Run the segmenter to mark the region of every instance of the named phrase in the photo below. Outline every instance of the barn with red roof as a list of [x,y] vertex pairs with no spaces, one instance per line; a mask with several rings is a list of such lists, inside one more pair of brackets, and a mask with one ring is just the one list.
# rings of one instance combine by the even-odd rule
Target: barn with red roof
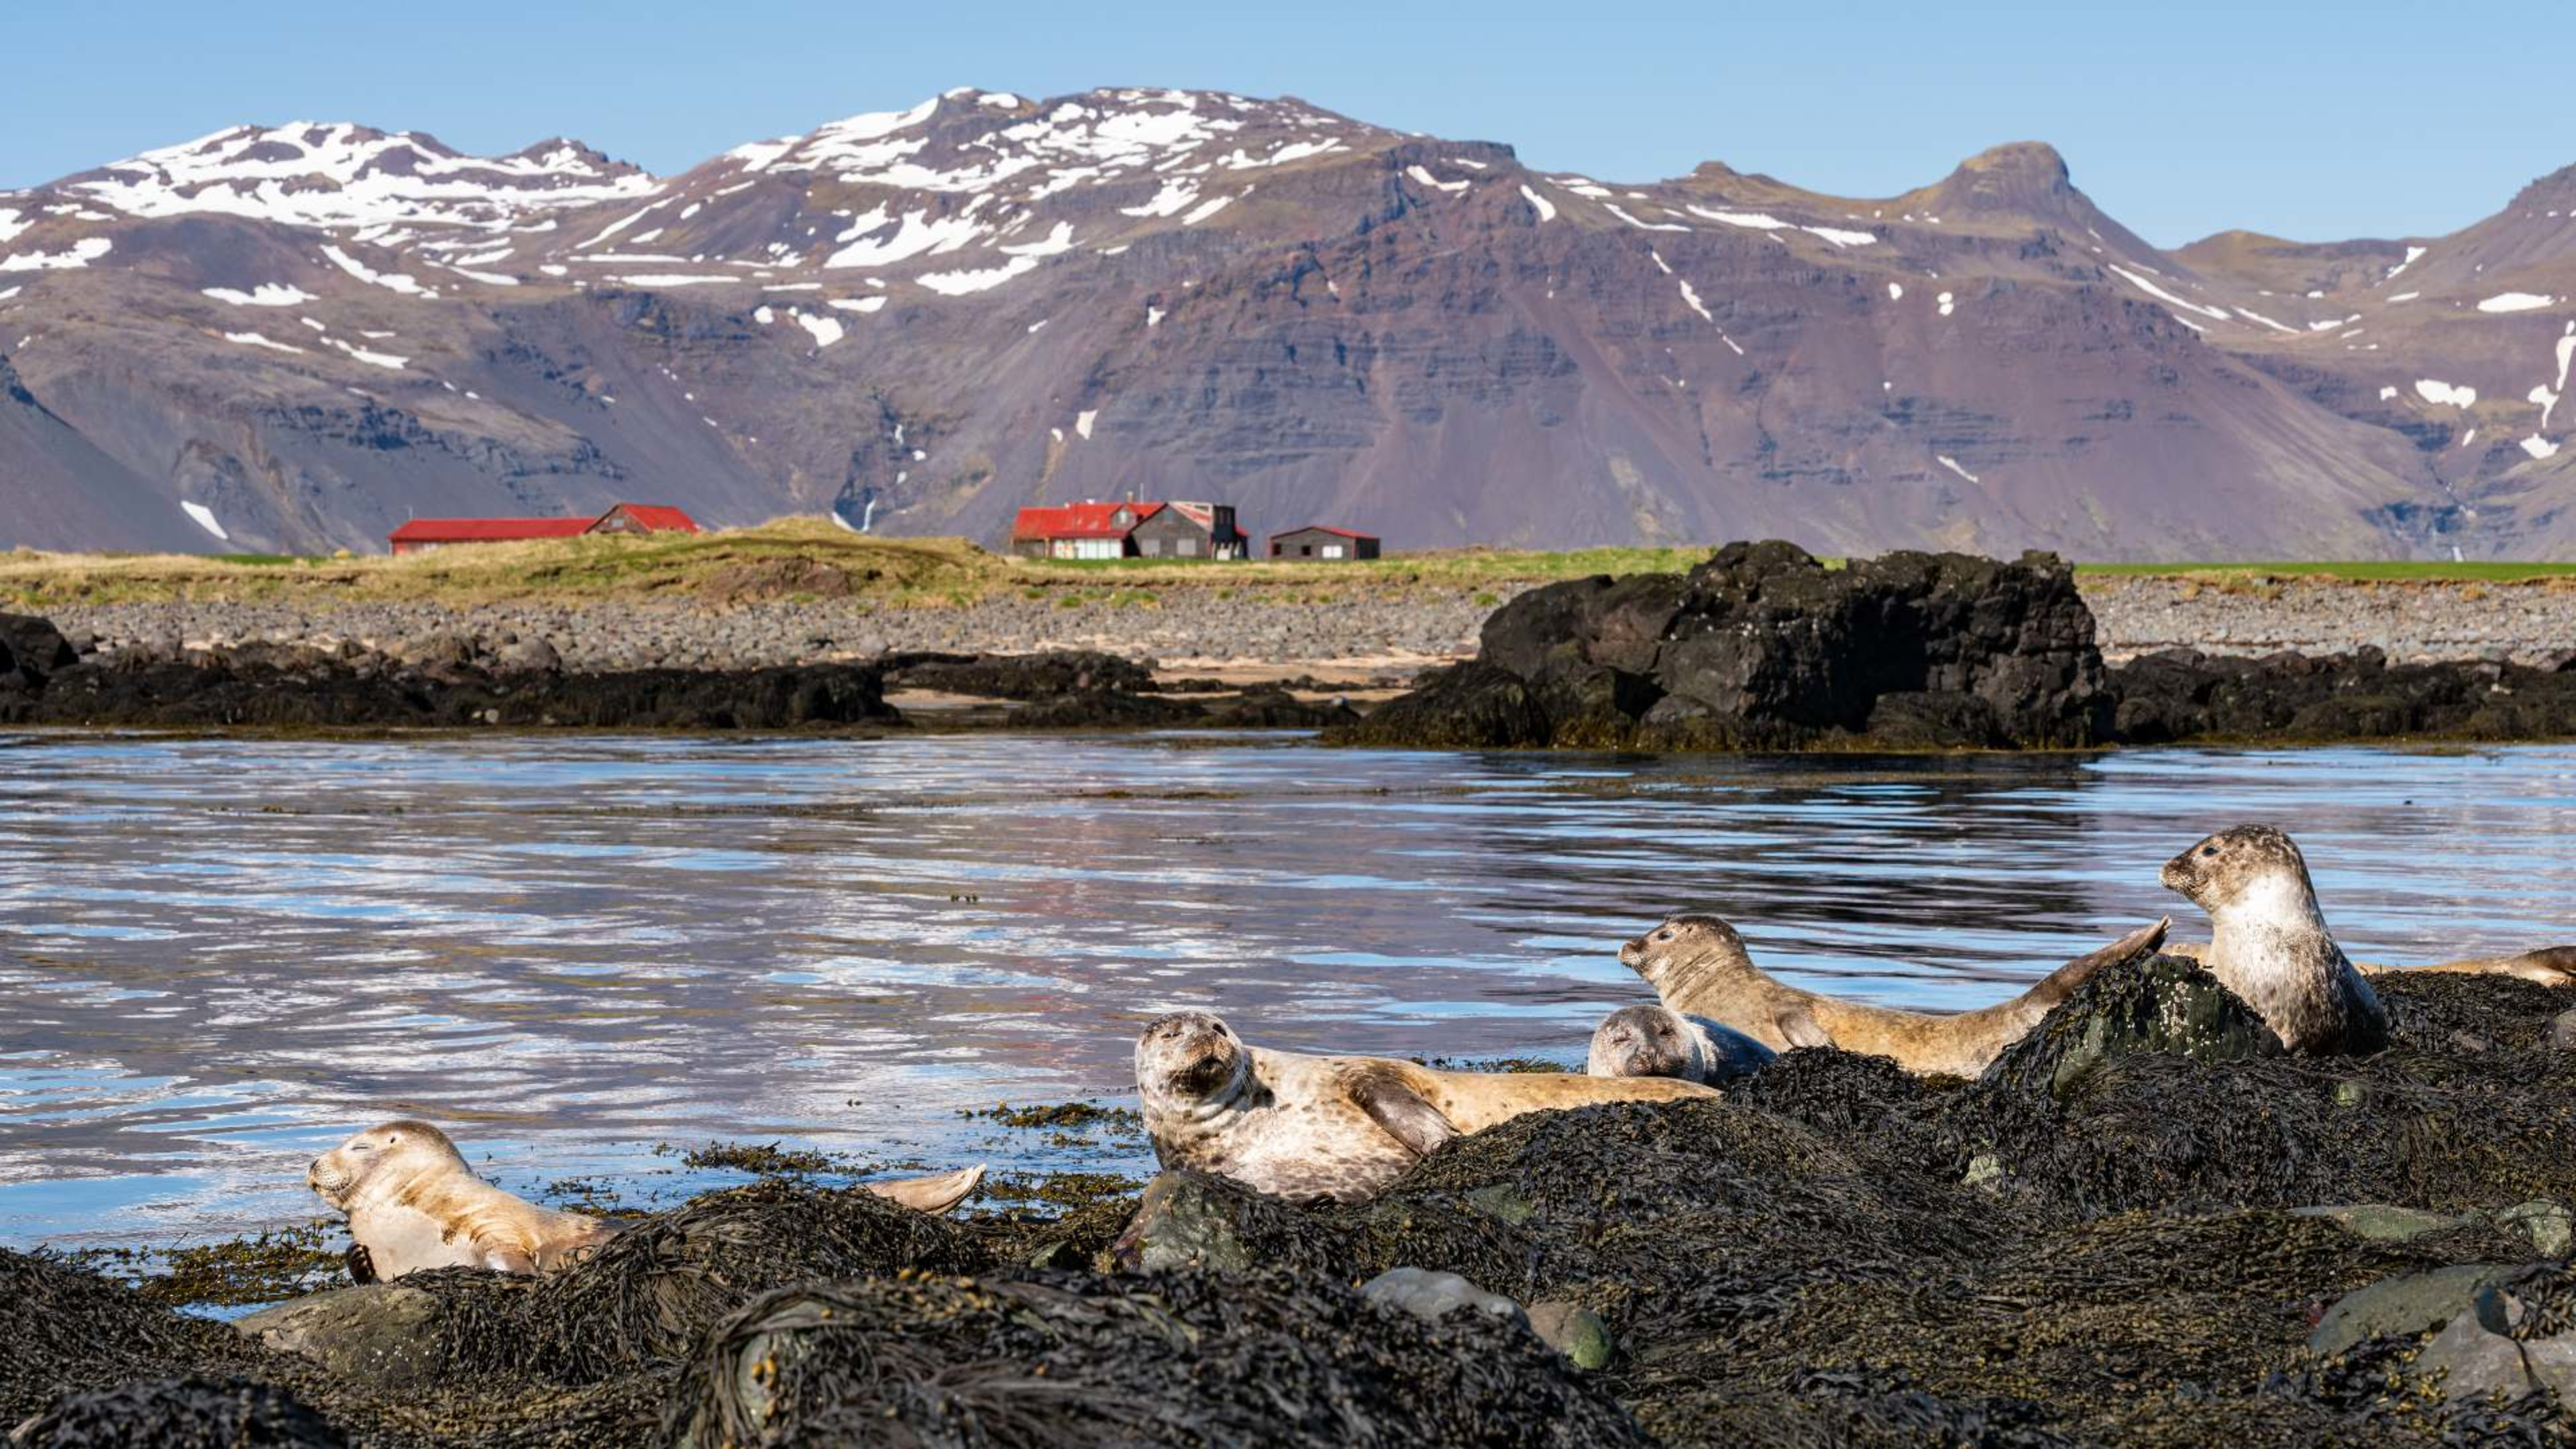
[[597,517],[522,518],[443,518],[410,520],[389,535],[390,550],[397,555],[467,544],[575,537],[596,534],[634,535],[669,532],[700,533],[699,525],[683,510],[675,506],[619,503]]

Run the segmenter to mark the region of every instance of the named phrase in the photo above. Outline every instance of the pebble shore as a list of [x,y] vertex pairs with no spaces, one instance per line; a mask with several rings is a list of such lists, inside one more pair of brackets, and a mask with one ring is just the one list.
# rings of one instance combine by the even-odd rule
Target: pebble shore
[[[79,643],[159,654],[261,641],[389,650],[446,634],[487,643],[542,639],[571,671],[592,672],[654,667],[732,669],[863,659],[888,651],[1025,652],[1047,649],[1093,649],[1173,665],[1348,666],[1395,672],[1473,653],[1481,623],[1515,587],[1409,591],[1399,596],[1289,600],[1217,590],[1165,589],[1153,603],[1117,602],[1082,593],[1012,594],[964,606],[887,607],[864,601],[480,605],[364,604],[316,610],[292,605],[202,602],[58,606],[46,612]],[[2084,579],[2104,654],[2116,659],[2181,646],[2215,654],[2335,653],[2376,646],[2394,662],[2488,659],[2550,667],[2576,653],[2576,580],[2513,584],[2196,581],[2158,576]]]

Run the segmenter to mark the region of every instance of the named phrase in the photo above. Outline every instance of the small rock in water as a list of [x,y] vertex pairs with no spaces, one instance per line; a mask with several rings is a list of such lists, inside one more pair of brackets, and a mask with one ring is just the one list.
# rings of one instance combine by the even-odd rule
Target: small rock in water
[[1518,1303],[1507,1297],[1482,1290],[1461,1275],[1409,1267],[1392,1268],[1361,1286],[1361,1296],[1382,1304],[1402,1309],[1430,1322],[1462,1308],[1470,1308],[1503,1318],[1528,1324],[1530,1319]]

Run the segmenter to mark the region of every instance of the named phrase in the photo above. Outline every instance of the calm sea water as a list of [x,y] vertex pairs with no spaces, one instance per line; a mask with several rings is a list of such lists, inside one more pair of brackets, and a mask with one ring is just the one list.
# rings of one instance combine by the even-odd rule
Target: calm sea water
[[2210,829],[2254,818],[2288,826],[2308,849],[2332,921],[2355,956],[2405,961],[2576,937],[2576,750],[2542,747],[2424,755],[2365,750],[1895,759],[1671,759],[1325,751],[1295,737],[954,738],[848,741],[457,737],[381,743],[0,736],[0,1243],[179,1243],[316,1218],[301,1164],[361,1124],[407,1114],[446,1124],[490,1177],[525,1192],[584,1175],[650,1203],[726,1178],[682,1171],[660,1146],[772,1141],[938,1165],[1143,1170],[1134,1145],[1067,1146],[961,1117],[968,1108],[1129,1095],[1132,1034],[1159,1011],[1213,1006],[1255,1044],[1418,1056],[1541,1055],[1574,1062],[1601,1015],[1646,993],[1615,961],[1617,943],[1676,907],[1714,910],[1739,924],[1764,964],[1802,984],[1920,1008],[1977,1006],[2124,929],[2171,911],[2187,937],[2206,928],[2155,882],[2157,864]]

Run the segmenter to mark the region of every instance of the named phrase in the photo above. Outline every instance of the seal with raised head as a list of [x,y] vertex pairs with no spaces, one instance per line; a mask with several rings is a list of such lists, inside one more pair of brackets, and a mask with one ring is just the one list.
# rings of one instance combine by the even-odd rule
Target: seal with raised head
[[1715,1099],[1716,1092],[1695,1083],[1657,1077],[1606,1079],[1568,1073],[1489,1073],[1438,1071],[1394,1058],[1311,1055],[1251,1048],[1212,1013],[1192,1011],[1162,1016],[1140,1034],[1134,1055],[1146,1126],[1161,1166],[1229,1176],[1261,1192],[1298,1201],[1361,1201],[1373,1196],[1440,1144],[1530,1112],[1611,1102]]
[[2214,938],[2201,964],[2261,1016],[2287,1048],[2310,1053],[2378,1051],[2387,1041],[2387,1018],[2375,992],[2334,941],[2319,908],[2304,857],[2287,834],[2269,825],[2247,824],[2211,835],[2163,865],[2161,883],[2200,906],[2211,918]]
[[441,1129],[417,1120],[400,1120],[361,1131],[308,1165],[307,1184],[330,1206],[345,1213],[354,1245],[350,1262],[353,1278],[388,1280],[433,1267],[470,1266],[523,1274],[552,1271],[582,1259],[615,1234],[615,1227],[596,1218],[541,1208],[480,1180]]
[[[346,1214],[353,1243],[347,1258],[351,1275],[358,1283],[390,1279],[430,1267],[471,1266],[524,1274],[551,1272],[583,1259],[617,1233],[617,1226],[597,1218],[538,1207],[478,1178],[445,1132],[426,1122],[402,1119],[362,1131],[308,1165],[307,1183],[328,1205]],[[946,1212],[972,1194],[985,1174],[981,1165],[951,1173],[860,1184],[863,1191],[932,1215]]]
[[1656,990],[1664,1006],[1679,1014],[1703,1016],[1747,1035],[1774,1051],[1829,1045],[1860,1054],[1888,1056],[1913,1073],[1974,1077],[2083,983],[2104,968],[2147,957],[2160,945],[2169,922],[2161,920],[2066,964],[2017,996],[1983,1009],[1948,1015],[1917,1012],[1853,1002],[1789,986],[1756,967],[1737,932],[1723,920],[1705,914],[1683,914],[1622,945],[1619,959]]
[[1718,1087],[1756,1072],[1775,1058],[1776,1052],[1748,1035],[1703,1016],[1688,1016],[1656,1004],[1637,1004],[1618,1009],[1602,1022],[1591,1039],[1586,1072],[1594,1077],[1669,1077]]

